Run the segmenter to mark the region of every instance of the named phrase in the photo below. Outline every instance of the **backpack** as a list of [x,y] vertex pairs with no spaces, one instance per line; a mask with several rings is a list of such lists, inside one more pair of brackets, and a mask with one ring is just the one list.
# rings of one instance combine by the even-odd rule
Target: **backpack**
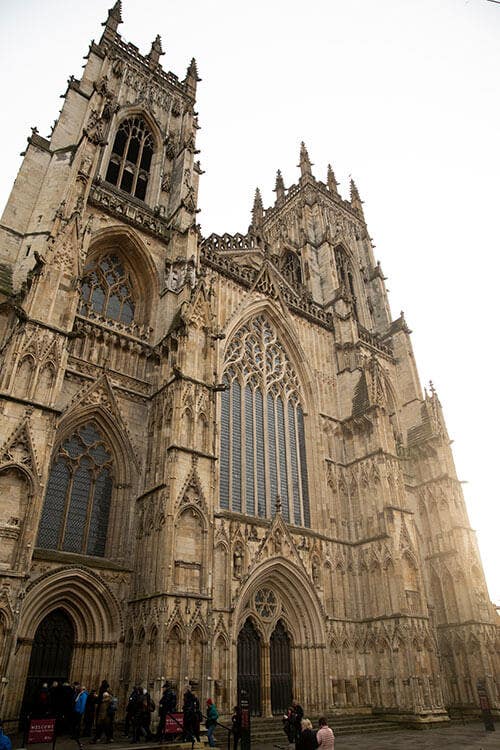
[[117,710],[118,702],[118,701],[117,697],[112,697],[109,705],[107,709],[107,713],[109,717],[113,717]]

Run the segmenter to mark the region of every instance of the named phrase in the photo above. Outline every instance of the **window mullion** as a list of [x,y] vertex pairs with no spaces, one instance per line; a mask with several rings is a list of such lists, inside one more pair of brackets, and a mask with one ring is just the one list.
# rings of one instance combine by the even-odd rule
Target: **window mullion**
[[137,161],[135,167],[132,188],[132,195],[136,196],[135,195],[138,177],[140,172],[140,166],[142,158],[143,149],[144,143],[144,133],[140,145]]
[[228,487],[228,507],[231,512],[232,508],[232,488],[233,446],[233,388],[234,378],[232,378],[229,388],[229,447],[228,454],[229,452],[228,469],[229,476]]
[[241,513],[248,513],[246,505],[246,423],[246,395],[245,380],[243,377],[242,379],[240,401],[240,434],[241,438],[240,451],[241,491]]
[[66,500],[61,527],[60,538],[58,544],[58,549],[62,549],[64,541],[66,530],[67,521],[71,500],[73,486],[74,476],[76,471],[79,467],[79,463],[74,462],[70,464],[70,479],[68,483],[68,487],[66,496]]
[[285,397],[285,392],[283,392],[283,400],[284,434],[285,458],[286,481],[288,488],[289,518],[291,523],[295,524],[295,513],[293,487],[293,482],[291,464],[290,433],[290,428],[288,418],[288,401]]
[[300,456],[299,433],[299,424],[297,412],[297,402],[293,406],[293,416],[295,424],[295,445],[297,469],[298,494],[301,518],[301,525],[305,525],[303,496],[302,489],[302,480]]
[[129,129],[127,140],[123,153],[120,164],[120,168],[117,182],[117,186],[121,189],[121,184],[125,167],[127,160],[128,151],[132,135],[132,131]]
[[82,553],[85,554],[87,553],[87,548],[89,531],[91,523],[92,514],[94,501],[94,497],[96,478],[96,470],[94,466],[94,470],[92,473],[92,478],[89,490],[87,505],[87,510],[86,519],[82,542]]

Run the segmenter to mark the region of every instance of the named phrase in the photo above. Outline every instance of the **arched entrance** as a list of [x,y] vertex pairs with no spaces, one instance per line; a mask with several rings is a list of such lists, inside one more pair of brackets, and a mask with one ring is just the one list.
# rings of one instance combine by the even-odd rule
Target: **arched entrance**
[[261,711],[261,645],[259,635],[251,619],[247,619],[238,636],[237,649],[238,691],[238,696],[241,690],[247,691],[251,709],[252,715],[260,715]]
[[33,642],[23,702],[23,713],[33,710],[37,694],[43,682],[64,681],[69,679],[75,636],[74,627],[72,621],[63,609],[55,609],[44,618],[37,628]]
[[279,620],[271,636],[270,643],[271,698],[271,708],[273,714],[283,714],[291,704],[292,696],[292,678],[290,644],[290,640],[288,634],[282,621]]

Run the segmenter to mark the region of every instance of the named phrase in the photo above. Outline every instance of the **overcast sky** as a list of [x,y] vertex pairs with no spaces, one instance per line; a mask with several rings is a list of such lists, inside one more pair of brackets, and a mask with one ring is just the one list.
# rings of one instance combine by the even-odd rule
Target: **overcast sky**
[[[364,204],[369,229],[385,274],[394,318],[403,309],[410,327],[422,382],[432,379],[443,405],[472,524],[477,531],[492,600],[500,602],[500,520],[498,482],[500,406],[498,359],[499,237],[500,5],[482,0],[162,0],[124,0],[121,34],[146,54],[158,32],[166,50],[162,65],[182,77],[192,56],[197,59],[201,82],[198,95],[200,159],[206,174],[202,177],[199,215],[203,233],[247,231],[254,189],[260,185],[265,207],[272,202],[276,169],[281,168],[286,185],[296,182],[300,140],[306,140],[316,177],[325,180],[327,164],[331,162],[346,198],[349,175],[355,178]],[[0,0],[0,69],[2,91],[0,205],[5,203],[32,125],[46,136],[59,110],[69,75],[79,76],[90,39],[99,39],[111,0]]]

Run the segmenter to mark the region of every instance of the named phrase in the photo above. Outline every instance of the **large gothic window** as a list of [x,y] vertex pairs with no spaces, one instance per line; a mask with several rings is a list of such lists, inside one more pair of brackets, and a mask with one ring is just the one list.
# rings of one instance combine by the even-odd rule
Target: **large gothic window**
[[103,317],[127,324],[131,323],[134,317],[135,307],[131,289],[131,283],[118,255],[110,254],[90,262],[85,269],[81,287],[81,298],[80,311],[82,315],[88,316],[92,311]]
[[38,534],[37,545],[42,548],[55,549],[96,556],[104,556],[105,552],[112,488],[112,462],[111,455],[95,424],[91,422],[79,428],[71,437],[61,444],[51,468]]
[[264,316],[258,316],[240,329],[231,342],[228,350],[223,381],[227,388],[222,394],[220,481],[220,507],[237,512],[264,517],[273,516],[276,510],[276,498],[280,498],[285,521],[298,525],[310,526],[310,516],[303,413],[299,395],[298,379],[274,330]]
[[106,175],[106,181],[116,185],[121,189],[140,199],[145,200],[153,151],[153,137],[142,119],[137,116],[123,121],[117,131]]

